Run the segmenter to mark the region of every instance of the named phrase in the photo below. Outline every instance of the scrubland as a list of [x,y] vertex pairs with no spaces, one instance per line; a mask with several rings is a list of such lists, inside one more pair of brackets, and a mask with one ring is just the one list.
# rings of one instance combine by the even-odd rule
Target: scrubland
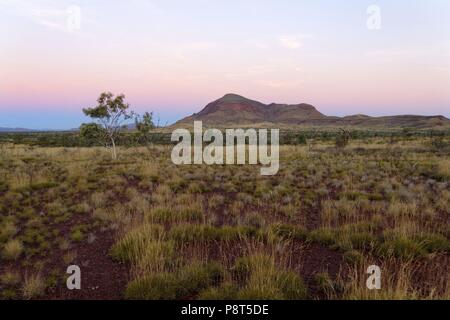
[[[380,138],[369,138],[353,141],[344,149],[338,149],[331,143],[317,142],[308,146],[280,146],[280,170],[276,176],[260,176],[259,166],[245,165],[208,166],[204,165],[175,166],[170,159],[171,146],[153,146],[146,148],[119,148],[118,160],[113,161],[108,151],[101,148],[48,148],[9,144],[0,145],[0,295],[1,299],[71,298],[182,299],[450,299],[450,152],[446,148],[435,149],[427,138],[400,139],[395,142]],[[73,293],[65,289],[66,267],[72,264],[80,265],[82,272],[82,290]],[[379,265],[382,271],[382,286],[380,290],[367,290],[366,283],[368,265]]]

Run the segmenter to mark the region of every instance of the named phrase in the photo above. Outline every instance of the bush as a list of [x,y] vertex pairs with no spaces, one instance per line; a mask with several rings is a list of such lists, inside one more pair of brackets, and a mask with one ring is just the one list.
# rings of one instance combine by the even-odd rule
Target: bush
[[235,263],[232,270],[234,276],[240,283],[244,283],[248,281],[253,271],[258,268],[269,269],[274,267],[274,262],[272,257],[266,255],[256,254],[258,255],[247,256],[236,259]]
[[424,234],[419,236],[415,239],[421,244],[421,247],[429,253],[436,252],[442,252],[449,251],[450,249],[450,243],[448,239],[443,236],[439,234]]
[[364,259],[364,257],[359,251],[355,250],[349,250],[344,253],[344,260],[348,263],[352,265],[356,265],[362,263]]
[[287,239],[298,240],[302,241],[306,240],[308,235],[308,231],[304,228],[299,226],[287,224],[273,224],[275,225],[271,225],[271,229],[276,235]]
[[356,233],[351,233],[349,236],[350,241],[352,244],[353,248],[358,249],[366,250],[370,249],[374,247],[377,241],[376,237],[371,234],[367,232],[354,232]]
[[340,149],[342,149],[346,147],[349,144],[350,136],[349,132],[342,130],[341,132],[337,134],[335,141],[335,146]]
[[26,277],[25,280],[24,284],[22,288],[23,297],[26,299],[31,299],[41,297],[45,292],[46,287],[44,279],[42,278],[40,274],[36,274],[29,277]]
[[195,262],[178,271],[171,273],[165,272],[152,274],[135,280],[129,283],[124,296],[128,299],[163,300],[169,300],[187,298],[197,294],[201,291],[211,286],[218,285],[222,278],[223,274],[223,269],[218,263],[210,263],[204,264]]
[[157,273],[133,280],[128,285],[125,292],[125,298],[135,300],[171,300],[176,298],[176,278],[174,274],[168,273]]
[[387,240],[379,246],[378,250],[378,254],[382,257],[390,257],[392,256],[405,259],[421,257],[426,255],[427,253],[422,246],[418,242],[411,239],[405,238],[395,238]]
[[163,238],[164,228],[159,225],[145,224],[140,227],[135,229],[128,233],[112,247],[110,253],[112,257],[118,260],[125,262],[135,261],[135,259],[143,253],[148,245],[154,240]]
[[83,240],[85,235],[83,233],[81,230],[77,229],[78,230],[74,230],[71,235],[71,239],[76,242],[79,242]]
[[23,251],[23,245],[21,241],[16,239],[7,242],[4,247],[3,251],[3,255],[4,259],[9,260],[17,260],[22,253]]
[[239,290],[237,286],[235,284],[231,283],[224,283],[219,287],[211,287],[201,292],[198,297],[199,300],[233,300],[237,299],[238,292]]
[[197,242],[201,241],[205,242],[216,241],[229,241],[236,240],[243,236],[252,236],[257,234],[255,228],[245,227],[232,227],[230,226],[216,227],[208,225],[186,224],[179,225],[173,226],[169,232],[169,238],[170,238],[178,242]]
[[19,284],[21,279],[20,278],[20,274],[12,272],[6,272],[0,276],[0,284],[10,287],[11,286],[15,286]]
[[252,227],[257,229],[262,228],[265,224],[265,219],[262,217],[260,213],[256,212],[252,212],[247,214],[246,214],[243,220],[243,224],[247,226]]
[[329,297],[332,296],[335,291],[335,285],[333,281],[330,277],[328,273],[329,272],[322,272],[315,274],[314,279],[314,280],[319,290],[324,294]]
[[334,230],[327,228],[321,228],[323,229],[319,229],[311,231],[308,236],[308,240],[314,242],[316,242],[322,245],[329,246],[335,244],[337,237],[336,233]]
[[8,240],[18,232],[17,228],[14,223],[10,222],[5,222],[0,228],[0,242],[3,242]]
[[258,254],[250,256],[238,258],[232,270],[234,278],[244,287],[237,294],[238,299],[251,300],[280,299],[299,300],[307,298],[307,290],[301,278],[295,273],[278,269],[275,264],[274,258],[270,256],[262,254]]
[[208,287],[218,285],[222,279],[224,271],[223,272],[222,266],[217,263],[209,263],[205,264],[194,262],[181,270],[178,277],[178,285],[177,283],[178,291],[177,297],[187,297],[195,294],[199,292],[199,291]]
[[302,279],[296,274],[292,272],[283,272],[278,276],[277,281],[281,290],[283,294],[284,299],[293,300],[303,300],[307,298],[307,289]]

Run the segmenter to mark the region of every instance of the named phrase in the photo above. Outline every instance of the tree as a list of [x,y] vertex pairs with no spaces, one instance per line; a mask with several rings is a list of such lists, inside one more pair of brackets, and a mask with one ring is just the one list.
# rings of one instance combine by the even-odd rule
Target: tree
[[305,145],[307,144],[307,140],[304,134],[299,134],[297,137],[297,144],[300,145]]
[[[83,123],[80,127],[80,135],[82,139],[82,145],[85,146],[92,146],[98,144],[99,141],[103,143],[107,141],[105,131],[99,124],[95,123]],[[107,144],[104,145],[107,147]]]
[[151,131],[155,128],[155,125],[153,121],[153,113],[151,112],[145,112],[142,117],[138,116],[136,116],[135,121],[135,125],[137,132],[138,145],[139,144],[144,144],[150,153],[150,149],[149,144],[151,141],[151,134],[150,136]]
[[[117,160],[116,145],[116,140],[120,133],[124,122],[132,118],[134,114],[132,111],[129,111],[129,104],[124,102],[125,96],[122,94],[115,96],[110,92],[103,92],[97,100],[98,104],[96,107],[83,109],[83,113],[96,121],[96,123],[99,127],[95,128],[95,132],[101,127],[101,134],[97,131],[97,137],[102,140],[106,147],[112,146],[112,158]],[[87,133],[93,133],[95,127],[91,126],[85,128]]]
[[137,116],[135,120],[136,128],[141,136],[147,137],[151,130],[152,130],[156,127],[155,126],[153,122],[153,113],[145,112],[141,119],[141,117]]
[[348,144],[350,139],[350,135],[349,131],[343,129],[339,129],[341,130],[341,132],[337,134],[335,142],[336,147],[340,149],[344,149]]

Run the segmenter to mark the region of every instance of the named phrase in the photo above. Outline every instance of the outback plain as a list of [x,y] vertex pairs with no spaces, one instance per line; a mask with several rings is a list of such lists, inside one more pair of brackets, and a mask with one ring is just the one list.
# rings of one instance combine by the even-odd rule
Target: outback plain
[[[0,296],[4,299],[380,299],[450,299],[450,220],[450,141],[447,133],[408,129],[387,133],[361,132],[348,135],[336,128],[320,132],[293,131],[280,141],[280,170],[275,176],[261,176],[257,165],[175,165],[170,161],[171,144],[154,141],[143,145],[119,144],[116,159],[111,159],[110,151],[101,146],[74,146],[78,133],[3,133],[0,137]],[[67,266],[76,264],[82,269],[82,290],[66,290]],[[368,290],[366,268],[377,264],[382,270],[382,290]]]

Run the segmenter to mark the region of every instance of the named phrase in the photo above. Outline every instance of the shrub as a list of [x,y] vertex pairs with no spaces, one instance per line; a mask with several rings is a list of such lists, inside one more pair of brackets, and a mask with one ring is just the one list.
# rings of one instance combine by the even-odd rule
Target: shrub
[[58,184],[54,182],[43,182],[39,183],[35,183],[29,186],[30,190],[34,191],[38,191],[40,190],[54,188],[58,186]]
[[176,278],[174,274],[168,273],[157,273],[136,279],[130,282],[127,287],[125,293],[125,298],[135,300],[170,300],[176,298]]
[[[83,202],[76,205],[75,205],[73,209],[75,213],[82,214],[89,212],[91,209],[91,208],[87,202]],[[98,210],[97,208],[96,210]]]
[[239,290],[238,286],[232,283],[223,283],[221,286],[217,287],[212,287],[208,288],[200,293],[198,297],[199,300],[233,300],[237,299],[238,292]]
[[42,278],[40,274],[36,274],[31,276],[26,276],[25,279],[22,289],[23,297],[26,299],[31,299],[41,297],[45,292],[46,287],[44,279]]
[[377,241],[376,237],[371,234],[367,232],[353,232],[355,233],[350,233],[349,238],[350,241],[354,249],[361,249],[365,250],[370,249],[375,246],[375,245]]
[[257,254],[251,256],[241,257],[237,259],[232,270],[234,276],[243,287],[238,293],[237,298],[246,300],[281,299],[299,300],[307,298],[307,290],[301,278],[295,273],[277,269],[273,256],[262,254]]
[[255,229],[248,227],[233,227],[229,226],[217,227],[208,225],[186,224],[180,224],[172,227],[169,233],[169,238],[170,238],[178,242],[197,242],[202,241],[206,242],[215,241],[229,241],[236,240],[243,236],[250,236],[255,235]]
[[206,288],[210,286],[218,285],[222,279],[224,271],[223,272],[222,266],[217,263],[212,262],[204,264],[198,262],[194,262],[181,270],[178,279],[178,297],[185,297],[196,294],[201,290]]
[[72,240],[76,242],[79,242],[83,240],[85,236],[82,231],[83,230],[77,229],[75,230],[73,230],[70,237],[71,237]]
[[162,271],[172,266],[177,262],[177,258],[175,254],[175,245],[173,241],[163,241],[157,240],[147,243],[142,249],[138,256],[134,257],[136,270],[141,273],[158,272]]
[[402,238],[398,237],[398,238],[389,239],[380,245],[378,249],[378,254],[382,257],[390,257],[392,256],[406,259],[420,257],[425,256],[427,253],[422,246],[418,242],[408,238]]
[[10,300],[15,299],[17,298],[17,294],[16,290],[12,288],[8,288],[1,291],[0,298],[6,300]]
[[293,300],[302,300],[307,298],[307,289],[302,279],[296,274],[292,272],[282,272],[277,278],[278,285],[282,291],[284,299]]
[[4,247],[3,252],[3,257],[7,260],[17,260],[22,253],[23,251],[23,245],[21,241],[16,239],[7,242]]
[[342,130],[341,131],[341,132],[337,134],[335,141],[335,146],[340,149],[341,149],[345,148],[348,144],[350,139],[350,135],[348,131]]
[[6,272],[0,276],[0,283],[5,286],[15,286],[19,284],[21,279],[20,278],[20,274],[13,272]]
[[355,250],[350,250],[345,252],[344,253],[344,260],[348,263],[352,265],[356,265],[362,263],[364,258],[364,257],[359,251]]
[[132,281],[128,286],[125,293],[125,298],[130,299],[163,300],[168,300],[186,298],[199,293],[202,290],[219,283],[222,278],[223,272],[222,267],[216,263],[210,263],[204,264],[195,262],[176,272],[170,273],[165,272],[152,274]]
[[161,225],[145,224],[129,232],[112,247],[110,253],[112,257],[118,260],[125,262],[136,261],[137,257],[141,256],[148,244],[155,240],[163,238],[164,229]]
[[320,229],[314,230],[309,233],[308,238],[309,241],[316,242],[322,245],[328,246],[333,245],[336,241],[337,236],[335,231],[332,229],[326,228],[322,228]]
[[13,222],[5,222],[0,228],[0,242],[3,242],[8,240],[18,232],[17,228]]
[[278,236],[288,239],[298,240],[302,241],[306,240],[308,235],[308,231],[304,228],[299,226],[287,224],[273,224],[275,225],[271,225],[271,230]]
[[209,208],[214,209],[216,209],[221,206],[225,203],[225,197],[221,195],[214,194],[214,195],[209,198],[208,200],[208,204]]
[[243,220],[243,223],[244,225],[259,229],[260,228],[261,228],[265,225],[265,221],[261,214],[257,212],[253,212],[246,214]]
[[315,274],[314,279],[314,280],[319,290],[328,297],[330,297],[334,294],[335,290],[335,285],[333,281],[330,277],[328,273],[329,272],[322,272]]
[[421,235],[416,237],[416,240],[420,243],[422,248],[428,252],[428,253],[437,252],[449,251],[450,249],[450,244],[449,240],[445,237],[439,234],[423,234]]

